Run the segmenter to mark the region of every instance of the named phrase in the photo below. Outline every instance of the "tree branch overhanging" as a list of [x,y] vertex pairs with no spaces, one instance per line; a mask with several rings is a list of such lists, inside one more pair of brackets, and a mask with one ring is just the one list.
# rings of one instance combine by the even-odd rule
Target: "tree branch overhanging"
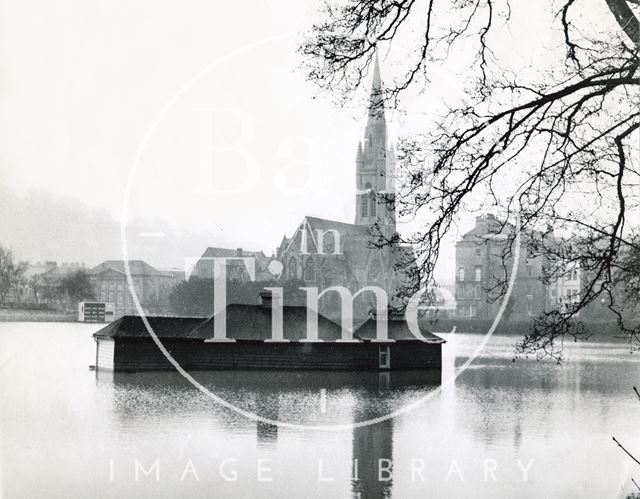
[[[326,4],[321,22],[317,23],[300,49],[307,59],[310,79],[344,100],[361,84],[379,47],[392,45],[400,38],[415,33],[414,46],[404,62],[405,69],[383,92],[381,103],[396,109],[407,90],[425,85],[430,63],[447,64],[462,44],[476,55],[464,78],[470,82],[466,100],[450,109],[422,133],[402,140],[398,149],[399,170],[396,203],[399,217],[422,221],[424,230],[392,241],[381,237],[380,244],[410,243],[416,250],[421,278],[432,279],[443,239],[465,211],[493,209],[506,222],[520,215],[523,231],[529,234],[547,234],[546,239],[529,238],[533,253],[553,261],[545,280],[558,279],[572,264],[584,269],[585,280],[580,300],[571,312],[546,311],[535,322],[518,347],[524,353],[542,352],[543,356],[556,356],[565,337],[582,338],[586,334],[578,319],[579,311],[600,302],[609,310],[628,339],[640,343],[640,323],[628,324],[628,308],[617,292],[621,282],[630,287],[637,268],[628,261],[640,246],[637,226],[626,214],[640,208],[640,172],[638,162],[638,130],[640,122],[639,32],[636,0],[602,0],[600,4],[620,29],[615,33],[588,33],[580,23],[579,10],[589,6],[573,0],[562,0],[552,29],[562,29],[567,65],[542,68],[543,75],[524,77],[502,68],[496,54],[494,32],[514,21],[511,6],[504,0],[472,0],[437,4],[431,0],[350,0]],[[569,247],[562,250],[548,230],[571,234]],[[495,287],[498,298],[504,290],[505,274]],[[509,258],[512,235],[505,242],[504,258]],[[535,38],[530,43],[538,50]]]

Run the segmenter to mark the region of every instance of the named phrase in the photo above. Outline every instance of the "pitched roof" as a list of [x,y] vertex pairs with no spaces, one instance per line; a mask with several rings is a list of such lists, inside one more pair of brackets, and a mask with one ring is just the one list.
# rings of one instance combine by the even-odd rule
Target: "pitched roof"
[[369,226],[353,224],[327,219],[320,218],[318,217],[306,216],[302,224],[306,221],[312,229],[329,230],[337,230],[342,236],[346,234],[353,235],[370,236]]
[[267,258],[263,251],[248,251],[241,248],[235,249],[216,247],[207,247],[201,258],[228,257],[254,257],[258,259],[265,259]]
[[211,278],[214,276],[214,258],[232,258],[227,263],[229,267],[244,269],[244,263],[240,260],[235,260],[234,258],[253,258],[256,264],[257,279],[262,278],[260,274],[265,272],[271,259],[265,255],[262,251],[248,251],[240,248],[236,249],[213,247],[208,247],[204,252],[197,262],[193,270],[193,275],[200,277]]
[[[387,322],[388,335],[389,339],[398,340],[406,340],[421,341],[413,335],[405,320],[389,319]],[[354,336],[360,339],[369,340],[376,338],[376,319],[369,318],[355,331]],[[445,340],[425,330],[421,330],[420,333],[428,343],[445,343]]]
[[[256,305],[231,304],[226,309],[226,328],[227,338],[238,340],[263,341],[272,337],[271,316],[271,309]],[[183,339],[204,340],[214,337],[215,316],[207,318],[199,317],[153,317],[147,317],[149,324],[159,339]],[[149,333],[141,317],[137,316],[123,316],[92,335],[97,338],[149,338]],[[291,341],[299,341],[307,338],[307,307],[283,306],[283,337]],[[318,318],[318,338],[328,342],[334,342],[342,337],[342,327],[319,313]],[[405,341],[419,341],[410,331],[405,320],[388,320],[388,335],[390,339]],[[370,317],[354,333],[354,339],[369,340],[376,338],[376,321]],[[445,343],[443,339],[427,331],[420,331],[428,343]]]
[[[142,260],[129,260],[128,262],[131,275],[148,275],[165,276],[166,274],[156,269]],[[110,270],[125,274],[125,260],[108,260],[89,270],[89,274],[94,275]]]
[[[474,227],[463,235],[456,243],[467,242],[471,240],[490,239],[504,240],[515,233],[515,226],[511,223],[500,219],[491,214],[483,216],[477,217]],[[545,231],[529,228],[522,229],[522,237],[524,242],[542,238],[550,240],[554,237],[553,231]]]
[[[207,318],[179,317],[152,317],[147,317],[149,324],[157,336],[164,339],[173,338],[197,338],[191,334],[196,326],[204,322]],[[149,333],[141,317],[127,315],[109,324],[92,335],[99,338],[137,338],[148,337]]]
[[[271,309],[258,305],[231,304],[226,309],[226,325],[227,338],[238,340],[263,340],[272,338]],[[147,317],[150,325],[159,339],[209,339],[214,337],[214,327],[216,316],[206,318],[158,317]],[[101,338],[141,338],[150,336],[141,317],[137,316],[124,316],[96,332],[93,336]],[[306,322],[307,318],[307,307],[283,306],[283,331],[285,340],[298,341],[306,338],[307,332]],[[318,335],[320,339],[327,341],[334,341],[342,337],[342,328],[334,322],[319,314],[318,319]]]
[[305,231],[308,235],[308,248],[317,250],[317,245],[316,238],[319,231],[327,231],[334,230],[338,232],[342,245],[349,244],[355,241],[372,237],[368,226],[346,223],[333,220],[310,216],[305,216],[301,223],[298,225],[291,238],[284,238],[283,243],[287,247],[283,249],[287,251],[296,240],[296,235],[300,232]]
[[[272,338],[272,309],[258,305],[232,304],[226,307],[226,329],[228,338],[239,340],[263,340]],[[283,333],[284,339],[292,341],[299,341],[307,337],[307,308],[302,306],[283,306]],[[327,341],[334,341],[342,337],[342,327],[318,313],[318,335],[320,339]],[[204,322],[196,327],[196,335],[211,339],[214,335],[214,327],[216,316],[212,316]]]

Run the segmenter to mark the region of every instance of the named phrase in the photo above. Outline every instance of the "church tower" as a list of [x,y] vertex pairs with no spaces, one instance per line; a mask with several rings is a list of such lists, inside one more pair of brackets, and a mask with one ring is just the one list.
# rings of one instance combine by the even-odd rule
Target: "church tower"
[[368,118],[363,141],[358,144],[356,159],[356,205],[355,224],[371,226],[377,222],[388,237],[396,233],[395,208],[395,157],[392,148],[387,150],[387,131],[380,73],[378,58],[376,53],[375,60],[373,78],[368,111]]

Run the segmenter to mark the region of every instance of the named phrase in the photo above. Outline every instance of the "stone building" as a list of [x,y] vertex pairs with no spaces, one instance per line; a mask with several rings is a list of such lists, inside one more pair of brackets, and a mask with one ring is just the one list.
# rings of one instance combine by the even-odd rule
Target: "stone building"
[[[379,64],[376,57],[369,106],[364,140],[357,145],[355,176],[356,186],[354,224],[308,216],[304,217],[291,237],[283,237],[275,256],[283,263],[285,279],[301,279],[309,286],[318,288],[319,293],[331,286],[344,286],[354,295],[367,286],[378,286],[385,290],[390,303],[397,303],[397,289],[406,285],[407,271],[414,263],[413,253],[410,248],[387,244],[377,244],[383,239],[390,240],[396,233],[395,200],[395,160],[392,148],[388,146],[385,112],[381,97],[382,87]],[[335,318],[340,315],[340,299],[337,292],[329,292],[320,299],[320,310],[324,315]],[[372,293],[360,293],[354,301],[354,317],[365,317],[375,306],[375,301]]]
[[253,260],[256,274],[255,281],[266,281],[274,279],[274,275],[269,272],[268,265],[271,259],[265,255],[262,251],[248,251],[241,248],[233,249],[214,247],[208,247],[198,261],[194,267],[191,275],[196,277],[212,279],[214,276],[214,258],[231,258],[227,263],[227,280],[231,281],[248,282],[250,278],[247,268],[243,261],[235,258],[249,258]]
[[[464,235],[456,244],[456,272],[455,281],[456,315],[460,317],[475,317],[485,319],[494,319],[501,304],[501,299],[496,300],[499,292],[498,286],[511,269],[512,261],[510,257],[503,260],[504,243],[515,228],[509,224],[504,224],[492,214],[476,218],[475,227]],[[516,281],[505,312],[505,318],[520,320],[524,320],[537,315],[548,308],[549,291],[542,278],[546,259],[541,256],[533,256],[528,249],[529,239],[525,233],[522,238]]]
[[[156,269],[142,260],[129,260],[129,267],[136,294],[145,313],[160,314],[168,312],[168,299],[171,292],[176,285],[184,279],[184,274],[173,271],[163,271]],[[123,260],[108,260],[89,270],[90,279],[94,287],[96,301],[105,302],[112,305],[115,319],[124,315],[138,315],[127,281],[127,277]]]
[[580,301],[581,287],[581,271],[578,265],[574,264],[567,269],[566,274],[548,285],[548,308],[555,308],[563,312],[568,312]]

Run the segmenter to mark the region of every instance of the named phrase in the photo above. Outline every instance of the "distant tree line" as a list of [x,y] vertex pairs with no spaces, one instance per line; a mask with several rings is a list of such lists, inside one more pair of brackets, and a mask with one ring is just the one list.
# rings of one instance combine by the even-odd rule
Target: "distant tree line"
[[58,274],[50,275],[44,273],[25,276],[29,266],[23,262],[16,262],[10,250],[0,246],[0,307],[5,307],[10,305],[19,307],[29,305],[42,306],[46,305],[68,309],[74,308],[78,302],[95,299],[95,294],[88,273],[82,269],[63,275]]
[[0,246],[0,306],[4,306],[11,292],[19,288],[23,280],[23,276],[27,265],[16,263],[11,251]]

